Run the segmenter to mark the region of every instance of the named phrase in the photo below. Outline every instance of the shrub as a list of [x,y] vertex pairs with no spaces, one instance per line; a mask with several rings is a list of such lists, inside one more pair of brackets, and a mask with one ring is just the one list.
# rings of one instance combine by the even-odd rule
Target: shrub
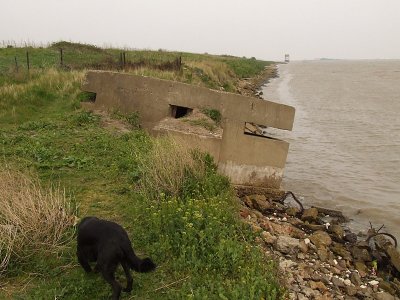
[[75,223],[74,208],[71,201],[66,198],[64,191],[56,188],[46,189],[42,188],[36,179],[32,179],[21,173],[6,170],[0,172],[0,256],[0,272],[5,272],[10,262],[22,262],[33,255],[40,253],[47,253],[52,252],[64,243],[69,241],[73,234],[72,230],[67,230]]

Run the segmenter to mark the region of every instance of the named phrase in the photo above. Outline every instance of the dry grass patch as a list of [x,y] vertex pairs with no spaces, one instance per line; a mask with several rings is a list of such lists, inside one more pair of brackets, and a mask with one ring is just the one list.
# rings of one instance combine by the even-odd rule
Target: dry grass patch
[[198,153],[183,142],[169,137],[164,137],[153,139],[150,149],[147,154],[139,158],[140,165],[142,176],[140,182],[142,192],[150,199],[160,198],[161,193],[170,196],[178,196],[182,193],[186,180],[195,178],[199,179],[205,176],[206,168],[205,162],[199,157]]
[[76,220],[74,214],[75,210],[70,200],[65,196],[65,192],[58,188],[52,188],[46,189],[41,186],[37,179],[33,179],[21,173],[8,170],[2,170],[0,174],[0,272],[4,274],[10,261],[23,261],[33,255],[40,253],[47,253],[55,251],[72,238],[73,230],[69,230]]

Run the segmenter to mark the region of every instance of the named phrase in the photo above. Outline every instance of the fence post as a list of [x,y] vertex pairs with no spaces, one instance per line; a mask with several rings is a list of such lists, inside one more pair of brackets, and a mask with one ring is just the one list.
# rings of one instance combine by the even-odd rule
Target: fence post
[[60,48],[60,66],[63,67],[63,50],[64,49]]
[[26,51],[26,59],[28,72],[30,70],[30,66],[29,53],[30,52]]
[[18,65],[17,56],[14,57],[15,61],[15,66],[17,74],[19,70],[18,69]]
[[123,55],[121,51],[120,53],[120,67],[122,70],[123,66]]
[[123,65],[125,68],[126,64],[126,54],[127,53],[123,52]]

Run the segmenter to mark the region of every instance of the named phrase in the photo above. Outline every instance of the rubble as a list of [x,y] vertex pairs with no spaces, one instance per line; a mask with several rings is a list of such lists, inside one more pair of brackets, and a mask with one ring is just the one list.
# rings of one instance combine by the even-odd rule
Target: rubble
[[[302,204],[292,192],[286,192],[264,189],[244,189],[237,188],[238,199],[242,205],[240,215],[259,235],[258,242],[266,252],[278,258],[282,276],[286,283],[288,299],[400,299],[400,254],[397,249],[397,240],[390,234],[380,231],[382,227],[375,231],[372,226],[364,236],[359,236],[348,229],[344,223],[350,220],[338,211],[318,207],[304,208]],[[295,203],[288,200],[289,196]]]

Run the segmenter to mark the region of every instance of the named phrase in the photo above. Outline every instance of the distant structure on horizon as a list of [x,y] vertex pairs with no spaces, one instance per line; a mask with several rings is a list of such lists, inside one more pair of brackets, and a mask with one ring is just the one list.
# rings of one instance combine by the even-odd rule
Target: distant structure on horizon
[[285,61],[284,59],[285,63],[289,63],[290,59],[289,58],[289,54],[285,54]]

